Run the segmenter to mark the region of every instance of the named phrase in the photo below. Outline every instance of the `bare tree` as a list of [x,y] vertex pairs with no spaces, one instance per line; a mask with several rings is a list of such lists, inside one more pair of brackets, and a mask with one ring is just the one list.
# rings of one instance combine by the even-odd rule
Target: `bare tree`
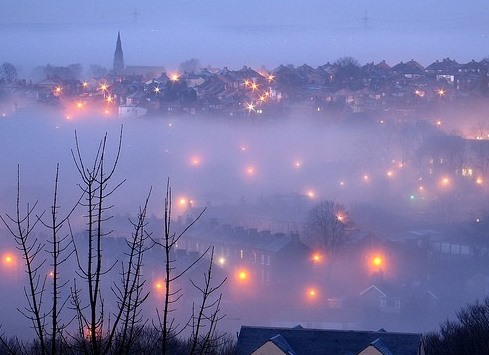
[[[171,189],[168,179],[165,199],[164,226],[164,232],[161,240],[154,240],[155,244],[163,248],[165,264],[164,271],[165,277],[163,310],[157,309],[158,322],[157,327],[161,333],[162,354],[166,354],[173,349],[170,348],[175,339],[188,325],[180,325],[172,314],[177,308],[177,304],[183,295],[182,288],[177,286],[177,281],[183,277],[192,268],[209,252],[210,248],[208,248],[197,258],[179,270],[175,267],[176,260],[173,252],[182,236],[197,222],[205,211],[205,207],[180,233],[173,232],[171,228]],[[204,347],[208,346],[211,337],[214,333],[215,327],[219,319],[219,312],[220,298],[211,305],[208,304],[209,296],[214,293],[221,286],[224,281],[215,288],[211,286],[212,253],[204,288],[198,288],[201,292],[203,300],[196,312],[195,308],[191,317],[196,323],[189,322],[194,325],[192,330],[194,338],[193,344],[195,344],[194,351],[197,346]],[[216,307],[209,320],[210,327],[208,335],[204,341],[198,336],[201,334],[201,325],[205,317],[209,307]]]
[[[146,217],[150,191],[135,220],[130,220],[133,230],[131,237],[126,240],[126,250],[122,261],[114,261],[112,265],[102,262],[105,257],[103,241],[112,231],[106,229],[110,209],[109,198],[124,182],[112,183],[121,151],[122,128],[115,156],[107,168],[106,152],[107,135],[101,140],[94,160],[89,166],[84,161],[76,132],[75,137],[76,148],[71,152],[81,179],[81,196],[64,218],[60,217],[58,201],[59,164],[57,168],[50,218],[43,220],[43,214],[35,215],[36,202],[33,207],[27,206],[27,212],[22,216],[20,205],[20,175],[18,171],[17,205],[16,214],[0,218],[13,236],[23,256],[28,281],[25,291],[28,306],[20,312],[31,321],[36,337],[32,344],[13,339],[7,339],[0,333],[0,349],[8,353],[33,353],[48,354],[67,353],[116,354],[168,352],[172,349],[193,353],[213,353],[228,343],[226,337],[217,333],[217,324],[222,318],[220,307],[222,296],[218,291],[226,280],[214,284],[212,277],[213,251],[202,284],[191,280],[190,284],[197,289],[201,297],[200,302],[194,302],[189,320],[180,326],[172,313],[177,310],[177,304],[183,295],[181,279],[194,267],[202,263],[210,248],[186,265],[177,262],[174,250],[181,237],[199,220],[205,209],[178,234],[171,231],[171,190],[168,179],[164,209],[165,213],[163,236],[156,241],[147,230]],[[157,246],[161,246],[164,256],[165,292],[163,303],[156,310],[157,320],[148,331],[148,319],[141,309],[150,294],[145,288],[145,279],[142,271],[145,252]],[[86,249],[82,252],[80,241],[76,241],[69,220],[76,207],[85,207],[86,230],[84,234]],[[69,283],[61,281],[60,268],[74,253],[77,263],[76,274],[70,287],[70,297],[62,300],[61,291]],[[50,259],[52,283],[51,302],[47,307],[44,300],[48,284],[47,273],[40,273],[47,259],[39,260],[44,250]],[[46,243],[39,242],[32,233],[39,222],[51,231],[51,236]],[[119,281],[114,281],[110,290],[102,282],[115,266],[120,267]],[[61,315],[68,298],[71,302],[72,317],[63,323]],[[181,332],[189,328],[192,335],[186,342],[180,339]],[[111,291],[114,301],[106,304],[104,299]],[[63,237],[61,232],[66,224],[69,232]],[[72,321],[77,323],[75,332],[70,330]]]
[[35,331],[36,335],[36,339],[39,343],[41,354],[48,354],[46,343],[46,315],[42,310],[43,298],[46,288],[46,279],[47,275],[42,275],[40,269],[46,260],[38,260],[45,245],[34,236],[33,232],[40,219],[35,217],[35,212],[37,201],[33,206],[27,205],[25,214],[21,213],[20,167],[18,167],[17,178],[17,194],[16,211],[14,216],[7,214],[4,219],[1,215],[0,218],[14,239],[21,254],[24,261],[25,269],[28,279],[27,286],[24,286],[24,292],[27,302],[27,306],[23,309],[19,309],[19,312],[32,322],[32,327]]
[[226,278],[214,287],[212,283],[212,268],[214,256],[214,249],[212,247],[209,266],[205,275],[204,273],[204,285],[200,286],[191,280],[192,285],[199,291],[202,297],[200,305],[196,308],[194,303],[192,310],[192,315],[189,324],[192,330],[192,334],[190,338],[190,347],[189,354],[199,354],[208,353],[212,350],[214,350],[220,346],[223,336],[217,335],[216,330],[217,324],[223,317],[220,313],[220,306],[222,298],[222,292],[216,298],[212,299],[214,293],[216,293],[226,281]]
[[18,76],[17,70],[15,66],[11,63],[7,62],[4,62],[0,67],[0,79],[4,80],[5,82],[10,83],[16,80]]
[[116,155],[111,165],[106,170],[106,154],[107,134],[102,140],[99,145],[95,159],[90,167],[86,166],[80,149],[78,138],[75,131],[76,150],[71,153],[82,182],[79,186],[83,194],[83,201],[79,203],[86,209],[87,232],[88,255],[85,268],[82,266],[76,244],[74,244],[79,268],[78,274],[86,283],[88,287],[88,315],[84,313],[85,307],[81,305],[80,291],[75,284],[72,290],[72,298],[79,322],[79,331],[81,335],[88,333],[90,348],[85,350],[97,354],[103,353],[102,340],[105,323],[104,303],[101,288],[102,277],[110,271],[114,265],[105,270],[102,269],[102,239],[112,232],[104,229],[105,224],[111,217],[108,212],[112,206],[108,204],[108,199],[124,181],[117,184],[112,188],[111,184],[119,158],[122,142],[122,127],[121,130]]
[[107,344],[104,352],[114,351],[112,344],[116,335],[118,335],[117,343],[115,347],[115,352],[121,354],[128,353],[146,324],[147,320],[142,316],[141,307],[148,297],[150,292],[144,291],[145,280],[142,277],[143,254],[152,247],[145,244],[151,236],[145,231],[146,223],[146,217],[147,207],[151,193],[150,191],[143,207],[141,208],[136,221],[132,223],[134,231],[130,240],[126,242],[128,250],[125,255],[127,256],[127,262],[126,266],[122,262],[121,269],[121,286],[114,284],[112,291],[118,302],[117,312],[114,316],[114,321],[107,340]]
[[320,248],[324,248],[334,258],[344,244],[348,239],[353,226],[348,214],[343,206],[332,201],[322,201],[311,209],[308,214],[305,224],[305,238],[308,244]]
[[200,64],[199,60],[195,58],[191,58],[191,59],[185,61],[180,64],[179,67],[180,71],[182,72],[193,73],[200,69]]
[[49,274],[52,280],[52,287],[51,289],[52,301],[50,313],[51,317],[51,328],[50,332],[51,354],[53,355],[58,353],[64,342],[58,340],[58,335],[63,338],[63,332],[66,325],[61,323],[60,314],[64,308],[68,299],[61,300],[61,289],[67,285],[68,281],[60,282],[60,269],[63,265],[73,253],[73,249],[70,250],[71,242],[68,234],[62,236],[58,235],[73,212],[76,206],[76,203],[74,206],[64,218],[59,218],[58,194],[59,174],[59,163],[56,168],[55,183],[53,195],[53,203],[51,207],[51,223],[43,222],[39,215],[38,220],[47,228],[51,231],[51,238],[46,242],[52,247],[46,250],[50,257],[51,263],[50,267],[52,268]]

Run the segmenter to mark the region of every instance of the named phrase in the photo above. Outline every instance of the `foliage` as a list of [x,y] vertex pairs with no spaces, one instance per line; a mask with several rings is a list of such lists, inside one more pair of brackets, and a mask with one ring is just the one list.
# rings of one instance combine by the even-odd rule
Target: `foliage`
[[457,320],[448,320],[440,325],[440,330],[426,334],[424,338],[424,342],[425,350],[427,355],[460,355],[489,354],[489,296],[482,301],[477,301],[462,308],[457,314]]

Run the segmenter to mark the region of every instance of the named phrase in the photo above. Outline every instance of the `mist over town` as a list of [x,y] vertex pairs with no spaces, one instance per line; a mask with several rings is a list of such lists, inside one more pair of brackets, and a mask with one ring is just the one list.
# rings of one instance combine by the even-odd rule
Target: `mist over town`
[[278,10],[264,3],[261,14],[277,12],[268,22],[245,16],[251,9],[236,5],[243,17],[213,19],[198,14],[219,12],[217,3],[208,7],[183,0],[174,16],[162,23],[155,12],[176,9],[175,5],[135,7],[125,2],[111,13],[105,4],[94,4],[94,14],[64,19],[74,4],[46,5],[36,14],[23,2],[17,8],[2,4],[0,72],[0,199],[0,353],[11,353],[320,354],[478,354],[487,352],[489,293],[488,197],[489,165],[489,59],[485,25],[475,3],[464,8],[428,6],[425,14],[409,18],[410,9],[370,3],[331,4],[329,23],[316,13],[318,2]]

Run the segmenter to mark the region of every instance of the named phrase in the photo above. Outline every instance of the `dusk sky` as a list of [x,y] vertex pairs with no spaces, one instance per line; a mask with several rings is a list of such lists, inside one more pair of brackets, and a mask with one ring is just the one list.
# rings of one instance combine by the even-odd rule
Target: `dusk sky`
[[207,1],[186,0],[161,2],[147,1],[84,1],[82,5],[79,1],[67,0],[61,2],[22,0],[0,2],[0,46],[2,50],[1,60],[15,63],[26,76],[35,65],[99,64],[111,67],[117,31],[121,30],[126,65],[163,65],[169,70],[177,69],[180,63],[191,58],[197,58],[203,66],[240,68],[244,65],[255,67],[263,66],[272,69],[281,64],[318,66],[345,56],[353,56],[362,64],[372,61],[377,62],[385,59],[391,65],[414,58],[425,66],[435,60],[448,57],[464,62],[483,59],[489,55],[489,8],[484,0],[474,0],[467,2],[444,2],[432,0],[395,1],[379,0],[321,1],[317,0],[299,1],[225,1],[221,0]]

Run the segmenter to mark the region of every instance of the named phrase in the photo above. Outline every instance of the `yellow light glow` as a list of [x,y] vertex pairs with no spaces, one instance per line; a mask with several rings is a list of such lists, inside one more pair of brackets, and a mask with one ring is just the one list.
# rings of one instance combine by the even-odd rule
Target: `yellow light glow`
[[108,87],[108,85],[106,84],[101,84],[100,86],[100,90],[105,91],[107,91]]
[[89,83],[85,81],[82,83],[82,87],[84,88],[88,88],[89,84]]
[[477,185],[482,185],[483,183],[483,179],[479,177],[480,178],[477,178],[475,182],[476,182]]
[[224,265],[226,263],[226,259],[224,257],[220,257],[218,260],[218,262],[220,265]]
[[439,89],[437,92],[440,97],[444,96],[446,92],[444,89]]
[[271,74],[269,75],[268,75],[267,79],[269,82],[269,83],[273,81],[275,78],[275,76]]
[[175,73],[171,75],[171,79],[174,83],[175,82],[179,80],[179,75],[176,73]]
[[252,91],[254,91],[258,89],[258,84],[254,83],[252,83],[251,86]]
[[307,297],[310,299],[316,299],[318,296],[318,292],[316,288],[312,287],[307,289]]
[[322,255],[318,252],[316,252],[312,255],[311,259],[314,264],[318,264],[321,263],[322,259]]
[[372,260],[373,265],[378,267],[382,265],[383,261],[381,257],[379,256],[375,256]]
[[243,282],[247,281],[249,278],[249,273],[245,270],[239,270],[236,275],[238,281]]
[[387,171],[386,175],[389,177],[392,177],[393,176],[393,172],[391,171]]
[[83,107],[83,103],[81,102],[77,102],[76,106],[79,110],[80,109]]
[[15,268],[16,266],[17,261],[15,255],[11,253],[8,253],[4,254],[2,260],[5,267],[5,268],[12,269],[10,268]]

